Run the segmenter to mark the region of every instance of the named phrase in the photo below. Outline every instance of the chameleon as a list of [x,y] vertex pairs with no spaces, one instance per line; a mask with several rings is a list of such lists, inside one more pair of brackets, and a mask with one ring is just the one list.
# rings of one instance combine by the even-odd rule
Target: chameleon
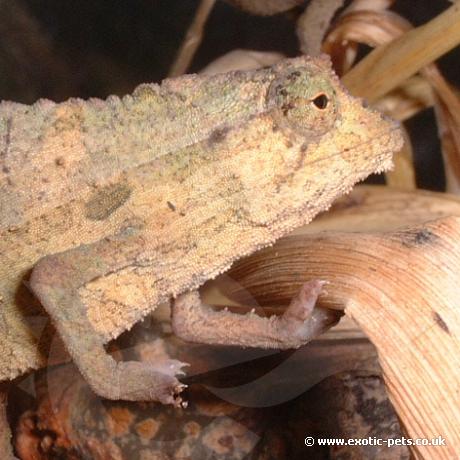
[[46,354],[31,321],[38,312],[45,310],[79,371],[97,394],[108,399],[151,400],[178,406],[185,404],[180,395],[185,386],[176,378],[183,373],[184,363],[171,359],[157,364],[132,361],[115,361],[103,346],[165,302],[172,302],[171,324],[174,332],[185,340],[216,344],[279,348],[300,347],[337,320],[329,311],[313,308],[324,283],[321,279],[307,282],[282,316],[266,318],[214,310],[201,302],[198,287],[228,269],[234,261],[272,243],[295,228],[306,224],[369,174],[391,169],[393,155],[403,144],[399,126],[345,91],[326,56],[311,58],[304,56],[285,60],[267,68],[208,76],[187,75],[137,87],[131,95],[86,100],[72,99],[62,103],[40,100],[31,106],[10,102],[0,103],[0,380],[5,382],[46,364]]

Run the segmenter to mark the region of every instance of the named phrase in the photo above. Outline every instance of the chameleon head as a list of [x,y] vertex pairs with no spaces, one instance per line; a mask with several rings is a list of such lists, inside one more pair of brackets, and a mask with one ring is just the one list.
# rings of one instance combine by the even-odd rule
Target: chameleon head
[[300,58],[290,61],[289,65],[281,63],[273,68],[274,76],[265,96],[266,111],[264,121],[260,121],[260,129],[265,132],[264,140],[259,146],[265,158],[253,161],[252,168],[248,166],[246,171],[252,169],[253,179],[246,178],[252,185],[252,193],[258,189],[258,197],[264,197],[255,201],[248,200],[247,215],[253,222],[261,225],[293,227],[306,223],[332,203],[335,198],[349,191],[354,184],[372,173],[381,172],[392,168],[392,155],[402,147],[402,136],[397,124],[373,110],[364,107],[362,101],[349,95],[333,72],[328,59],[324,58],[307,59]]

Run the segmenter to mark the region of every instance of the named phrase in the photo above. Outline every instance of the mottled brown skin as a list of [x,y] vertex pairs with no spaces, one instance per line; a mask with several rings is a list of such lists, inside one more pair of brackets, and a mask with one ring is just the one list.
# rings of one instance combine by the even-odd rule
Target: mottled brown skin
[[72,100],[59,104],[41,100],[32,107],[11,103],[0,104],[0,302],[3,318],[0,339],[0,379],[5,380],[45,364],[23,314],[31,311],[35,301],[25,285],[29,286],[49,315],[84,377],[98,394],[112,399],[151,400],[180,404],[181,385],[175,377],[184,364],[174,360],[161,368],[137,362],[115,362],[104,350],[105,343],[133,325],[162,302],[178,297],[173,313],[174,329],[190,340],[285,348],[303,344],[331,323],[331,315],[311,310],[322,282],[312,282],[301,295],[304,307],[299,309],[299,298],[279,320],[221,312],[218,322],[200,303],[196,288],[225,270],[237,259],[270,244],[299,225],[303,225],[367,175],[390,168],[392,155],[402,144],[399,128],[346,94],[325,59],[301,58],[285,61],[267,69],[202,77],[193,75],[165,81],[160,85],[142,85],[129,97],[86,101]]

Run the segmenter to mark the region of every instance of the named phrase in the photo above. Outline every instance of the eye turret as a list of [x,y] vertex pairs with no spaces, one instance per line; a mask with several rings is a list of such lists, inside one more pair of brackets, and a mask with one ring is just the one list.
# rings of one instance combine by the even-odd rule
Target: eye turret
[[275,121],[282,128],[287,128],[295,131],[302,135],[312,138],[321,136],[332,129],[338,117],[339,108],[335,90],[328,74],[315,74],[312,69],[304,68],[296,68],[279,77],[273,81],[268,92],[267,100],[268,108],[274,110]]

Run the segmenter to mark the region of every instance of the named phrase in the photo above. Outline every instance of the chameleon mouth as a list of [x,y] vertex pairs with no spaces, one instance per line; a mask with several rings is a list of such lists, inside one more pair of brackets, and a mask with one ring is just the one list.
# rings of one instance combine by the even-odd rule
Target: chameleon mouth
[[351,158],[368,146],[369,150],[373,150],[376,146],[380,145],[383,138],[387,137],[388,139],[385,145],[390,146],[382,152],[372,153],[371,151],[365,158],[366,161],[371,160],[376,169],[368,171],[368,175],[377,171],[377,164],[382,161],[382,167],[391,169],[393,164],[393,154],[397,153],[403,146],[403,138],[398,124],[393,122],[391,128],[382,131],[374,136],[369,140],[357,143],[348,148],[346,154],[341,150],[321,158],[316,159],[312,161],[306,161],[305,164],[310,165],[326,161],[338,156],[347,157]]

